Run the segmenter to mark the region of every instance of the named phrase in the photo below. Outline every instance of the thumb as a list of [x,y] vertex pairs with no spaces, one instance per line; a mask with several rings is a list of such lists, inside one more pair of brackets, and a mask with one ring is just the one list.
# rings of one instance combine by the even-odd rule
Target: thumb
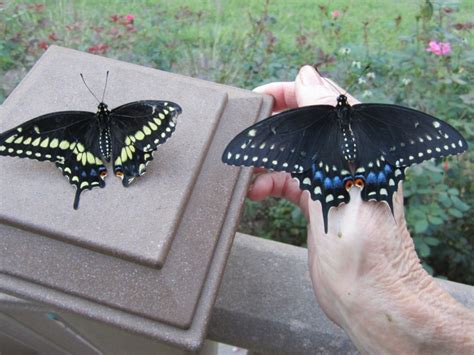
[[337,92],[336,94],[325,85],[324,80],[314,68],[308,65],[304,65],[300,70],[295,81],[295,89],[296,99],[299,107],[313,105],[336,105]]

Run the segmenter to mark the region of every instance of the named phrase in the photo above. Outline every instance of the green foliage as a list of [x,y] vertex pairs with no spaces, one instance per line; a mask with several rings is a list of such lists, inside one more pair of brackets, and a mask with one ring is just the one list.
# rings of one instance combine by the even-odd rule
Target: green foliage
[[[56,44],[149,66],[250,89],[265,82],[292,80],[302,64],[318,64],[319,69],[363,101],[395,103],[416,108],[445,119],[462,132],[472,147],[474,139],[474,91],[472,87],[474,72],[474,55],[472,29],[472,5],[469,0],[442,4],[428,0],[384,2],[369,0],[348,5],[345,0],[335,0],[325,5],[316,5],[312,0],[301,0],[298,7],[287,1],[248,2],[241,0],[184,2],[128,1],[106,0],[101,2],[82,0],[72,2],[61,0],[46,0],[44,4],[26,1],[0,2],[0,74],[2,78],[0,89],[0,101],[5,98],[49,45]],[[431,162],[409,169],[404,189],[406,200],[406,217],[418,252],[428,272],[461,282],[474,284],[474,219],[473,212],[474,200],[473,173],[474,155],[471,150],[460,157]],[[269,199],[261,203],[247,202],[241,225],[241,231],[298,245],[306,245],[306,222],[297,208],[283,200]],[[448,56],[426,51],[430,40],[449,43],[452,49]]]

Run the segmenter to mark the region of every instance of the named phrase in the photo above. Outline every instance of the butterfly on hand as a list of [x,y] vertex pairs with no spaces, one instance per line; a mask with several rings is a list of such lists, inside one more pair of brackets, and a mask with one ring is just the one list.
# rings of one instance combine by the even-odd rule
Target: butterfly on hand
[[230,165],[262,167],[271,170],[288,172],[299,181],[300,188],[309,191],[312,199],[321,203],[323,214],[325,232],[328,232],[328,214],[331,207],[336,207],[350,200],[349,190],[354,186],[360,188],[363,200],[385,201],[393,211],[393,195],[400,181],[404,179],[406,168],[421,161],[462,153],[467,149],[467,142],[457,130],[445,122],[422,112],[396,105],[382,104],[363,104],[349,105],[346,95],[338,95],[336,106],[324,105],[309,106],[288,110],[259,122],[241,132],[227,146],[222,157],[223,162]]
[[101,99],[96,112],[68,111],[49,113],[30,120],[5,132],[0,134],[0,155],[19,157],[53,162],[76,188],[76,192],[73,207],[78,209],[81,192],[97,187],[104,188],[107,171],[105,163],[112,161],[114,174],[122,180],[123,186],[127,187],[135,178],[145,173],[147,164],[153,159],[152,153],[171,136],[175,129],[177,117],[182,111],[179,105],[168,101],[145,100],[128,103],[111,110]]

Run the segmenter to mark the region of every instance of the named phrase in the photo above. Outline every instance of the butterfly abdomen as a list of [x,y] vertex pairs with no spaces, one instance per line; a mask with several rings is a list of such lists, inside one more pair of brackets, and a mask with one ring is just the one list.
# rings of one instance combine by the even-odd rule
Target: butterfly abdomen
[[100,151],[102,156],[105,161],[110,162],[112,151],[111,136],[110,127],[105,127],[107,128],[100,128],[99,135],[99,145]]
[[351,128],[351,125],[343,123],[341,127],[343,141],[341,144],[342,155],[344,156],[344,159],[350,162],[355,161],[357,157],[357,147],[356,140]]

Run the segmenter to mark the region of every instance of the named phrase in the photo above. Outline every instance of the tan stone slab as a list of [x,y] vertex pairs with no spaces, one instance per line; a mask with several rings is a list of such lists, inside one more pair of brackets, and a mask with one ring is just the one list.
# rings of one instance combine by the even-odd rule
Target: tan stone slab
[[110,173],[106,180],[106,188],[83,192],[79,210],[73,210],[72,206],[75,190],[52,163],[6,157],[0,157],[0,186],[9,187],[0,189],[0,219],[6,223],[76,244],[143,263],[162,266],[176,230],[184,205],[196,178],[214,131],[227,99],[227,93],[210,89],[206,90],[192,83],[175,81],[155,70],[144,71],[141,67],[88,54],[79,55],[72,51],[62,51],[60,55],[54,55],[54,50],[48,52],[4,103],[0,118],[0,131],[4,131],[30,119],[49,112],[68,110],[96,111],[97,102],[82,83],[79,73],[83,73],[91,88],[99,96],[103,89],[106,70],[110,73],[105,102],[112,108],[128,102],[145,99],[166,100],[178,103],[184,111],[179,117],[175,133],[155,154],[155,160],[148,165],[147,173],[134,181],[130,187],[123,188],[120,181]]

